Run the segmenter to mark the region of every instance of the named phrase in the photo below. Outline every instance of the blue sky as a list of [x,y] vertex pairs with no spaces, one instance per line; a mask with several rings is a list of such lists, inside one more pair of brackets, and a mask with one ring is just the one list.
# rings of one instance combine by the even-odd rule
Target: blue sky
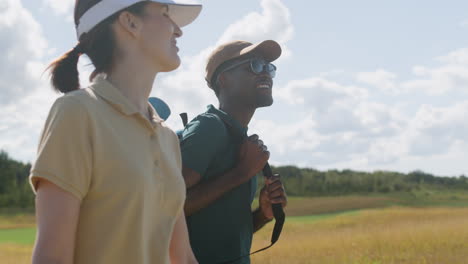
[[[367,0],[345,1],[253,0],[224,1],[220,0],[201,0],[204,8],[198,20],[184,29],[184,35],[178,42],[183,65],[176,71],[158,76],[152,94],[167,101],[175,113],[187,111],[191,117],[204,110],[208,103],[216,104],[216,99],[203,82],[204,63],[209,52],[217,45],[233,39],[240,39],[256,42],[266,39],[274,39],[281,43],[285,54],[277,62],[278,70],[274,88],[275,103],[272,107],[258,110],[249,128],[250,133],[259,133],[271,150],[271,163],[278,165],[291,164],[321,169],[390,170],[407,172],[419,169],[439,175],[468,175],[468,126],[467,122],[468,98],[468,2],[451,0],[443,1],[373,1]],[[13,158],[33,162],[39,134],[51,104],[58,95],[50,91],[43,69],[46,64],[72,47],[76,42],[72,19],[73,0],[3,0],[0,6],[0,59],[5,62],[0,67],[0,103],[4,109],[0,115],[0,149],[6,150]],[[83,84],[91,70],[85,58],[79,64]],[[180,121],[175,114],[166,122],[175,129],[181,128]]]

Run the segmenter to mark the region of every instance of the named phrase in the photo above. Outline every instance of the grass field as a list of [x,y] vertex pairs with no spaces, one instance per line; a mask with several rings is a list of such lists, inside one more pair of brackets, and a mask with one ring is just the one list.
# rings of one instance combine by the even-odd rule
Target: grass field
[[10,210],[2,209],[4,210],[0,210],[0,230],[5,229],[10,229],[25,228],[34,227],[35,218],[34,217],[34,212],[31,210]]
[[[280,240],[271,248],[252,257],[252,264],[288,263],[296,264],[343,264],[381,264],[394,263],[423,264],[457,264],[468,263],[468,195],[463,193],[429,193],[421,192],[404,195],[380,196],[364,196],[301,198],[290,197],[287,209],[287,219]],[[0,264],[16,264],[29,263],[35,233],[33,216],[29,213],[0,213]],[[269,244],[273,224],[271,223],[254,235],[253,251]]]
[[[463,264],[468,262],[468,208],[408,208],[396,207],[394,208],[362,210],[349,213],[318,217],[299,217],[289,218],[284,226],[285,231],[279,241],[270,249],[252,257],[252,262],[266,264],[274,263],[321,264],[335,263],[370,264],[396,263],[421,264]],[[270,224],[254,236],[254,249],[267,245],[270,238],[272,224]]]

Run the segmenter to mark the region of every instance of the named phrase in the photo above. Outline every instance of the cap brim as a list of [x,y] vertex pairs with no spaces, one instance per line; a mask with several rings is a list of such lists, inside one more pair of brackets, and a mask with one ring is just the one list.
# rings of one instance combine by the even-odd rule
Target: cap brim
[[174,22],[180,27],[183,27],[193,22],[199,15],[202,9],[202,5],[198,5],[178,4],[168,4],[169,10],[169,15]]
[[[79,20],[78,24],[76,26],[77,35],[78,39],[85,33],[89,32],[94,27],[113,14],[129,6],[144,1],[142,0],[128,0],[124,1],[102,1],[96,4],[83,14]],[[172,0],[153,0],[153,2],[169,5],[169,15],[178,26],[181,27],[188,25],[196,19],[200,13],[203,5],[197,4],[193,4],[177,3]]]
[[255,45],[252,45],[245,48],[241,50],[240,55],[244,55],[254,53],[259,54],[266,60],[270,62],[271,62],[279,58],[282,52],[281,46],[275,41],[273,40],[266,40],[262,42]]
[[171,111],[169,107],[162,99],[155,97],[150,97],[148,101],[153,107],[154,108],[161,119],[166,120],[171,115]]

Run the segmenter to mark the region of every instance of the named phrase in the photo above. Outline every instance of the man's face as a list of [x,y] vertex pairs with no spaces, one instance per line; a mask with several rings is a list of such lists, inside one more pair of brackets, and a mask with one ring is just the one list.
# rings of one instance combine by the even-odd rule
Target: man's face
[[[251,61],[250,60],[241,64],[234,68],[222,73],[224,74],[222,87],[221,87],[223,95],[223,100],[237,100],[233,103],[249,107],[255,108],[269,106],[273,104],[272,91],[273,81],[268,72],[264,71],[258,74],[254,73],[251,68]],[[248,58],[243,58],[233,62],[233,64],[247,60]],[[253,59],[255,58],[263,60],[263,58],[256,56],[249,59]]]

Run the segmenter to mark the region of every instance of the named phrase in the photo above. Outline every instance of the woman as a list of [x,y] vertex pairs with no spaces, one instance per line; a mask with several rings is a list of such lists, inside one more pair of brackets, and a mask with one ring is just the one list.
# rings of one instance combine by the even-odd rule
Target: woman
[[[75,7],[75,22],[79,43],[73,49],[51,64],[51,80],[54,88],[66,94],[55,101],[50,111],[40,141],[37,160],[31,170],[31,183],[36,193],[36,214],[38,229],[32,263],[197,263],[189,245],[185,218],[182,210],[185,197],[185,187],[181,173],[181,159],[177,136],[163,124],[156,112],[147,102],[157,73],[171,71],[177,68],[180,63],[175,39],[182,35],[180,27],[190,23],[197,17],[201,9],[201,5],[186,5],[170,0],[151,1],[133,0],[77,0]],[[89,88],[79,89],[77,64],[80,54],[87,54],[96,69],[91,75],[92,84]]]

